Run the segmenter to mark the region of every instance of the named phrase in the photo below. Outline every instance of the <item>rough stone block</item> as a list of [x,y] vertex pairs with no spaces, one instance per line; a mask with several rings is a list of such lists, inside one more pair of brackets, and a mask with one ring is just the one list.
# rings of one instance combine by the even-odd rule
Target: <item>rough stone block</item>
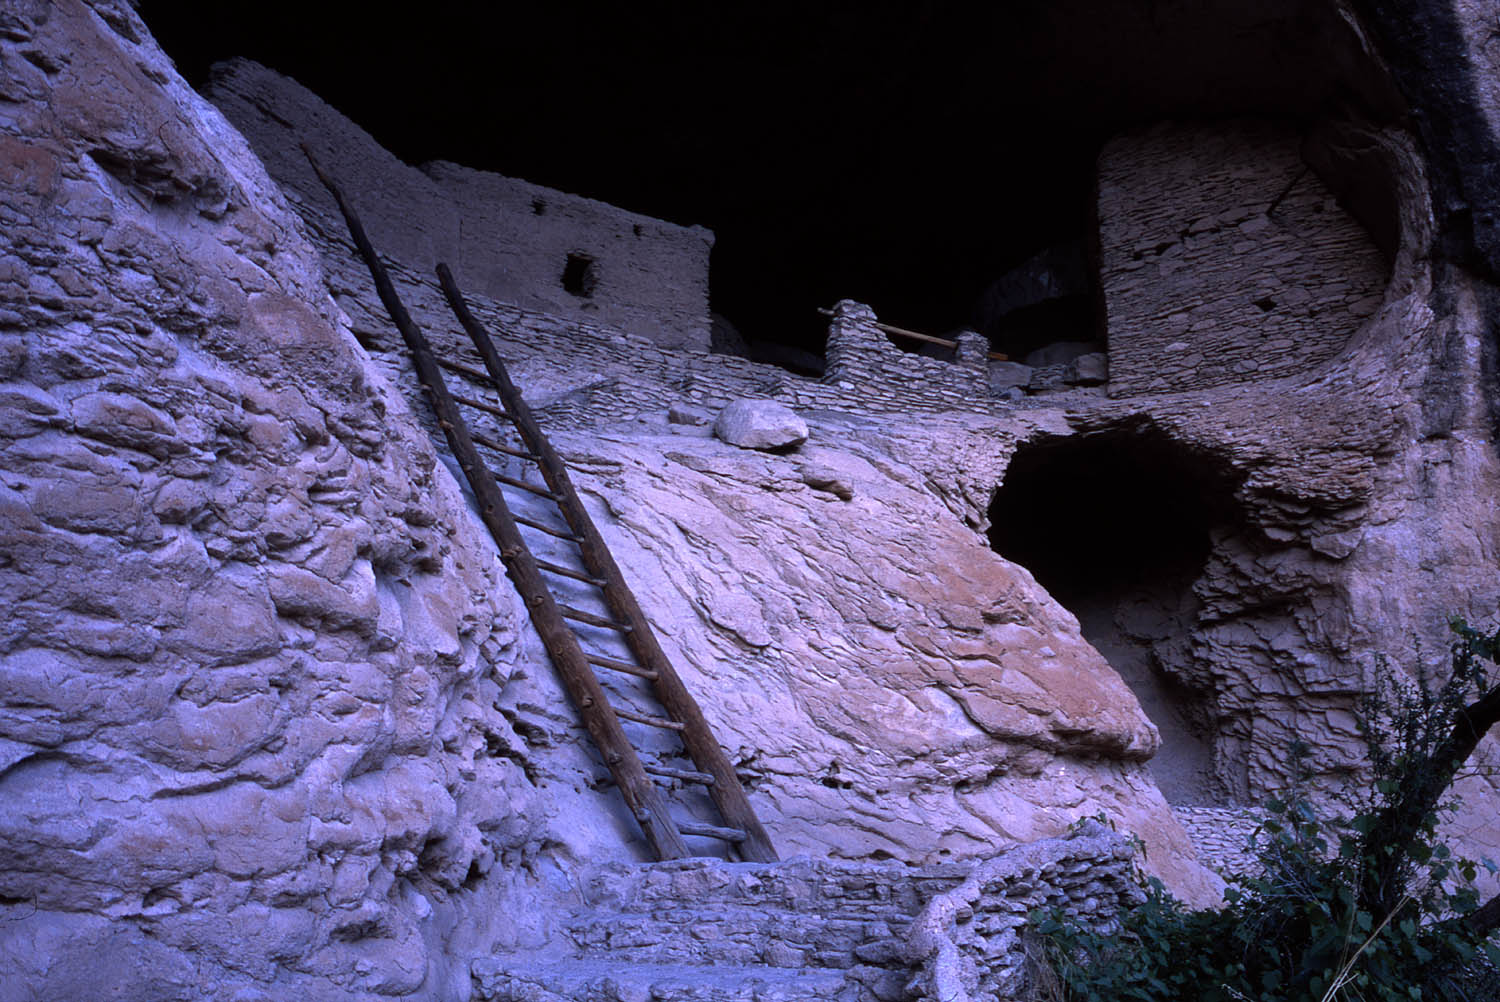
[[768,450],[795,447],[808,439],[809,431],[806,423],[789,408],[775,401],[760,399],[741,399],[730,404],[721,411],[714,425],[715,435],[722,441],[742,448]]

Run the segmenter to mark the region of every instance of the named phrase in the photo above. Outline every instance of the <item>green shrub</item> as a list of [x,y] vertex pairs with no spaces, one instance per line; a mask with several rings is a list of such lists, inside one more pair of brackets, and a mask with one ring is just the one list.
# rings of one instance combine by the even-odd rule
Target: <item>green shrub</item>
[[1485,962],[1500,966],[1500,952],[1493,939],[1495,902],[1480,908],[1474,885],[1477,865],[1453,855],[1438,837],[1439,822],[1455,805],[1444,792],[1496,715],[1500,686],[1491,687],[1489,673],[1500,652],[1500,632],[1487,636],[1456,620],[1451,674],[1440,686],[1421,675],[1411,683],[1386,682],[1360,708],[1373,782],[1370,791],[1336,813],[1320,813],[1300,785],[1268,804],[1252,844],[1258,862],[1252,873],[1231,878],[1222,908],[1190,911],[1151,879],[1145,902],[1123,917],[1123,929],[1110,937],[1073,927],[1056,914],[1033,916],[1034,929],[1044,938],[1066,1002],[1330,1002],[1341,998],[1361,1002],[1495,1002],[1494,990],[1477,988]]

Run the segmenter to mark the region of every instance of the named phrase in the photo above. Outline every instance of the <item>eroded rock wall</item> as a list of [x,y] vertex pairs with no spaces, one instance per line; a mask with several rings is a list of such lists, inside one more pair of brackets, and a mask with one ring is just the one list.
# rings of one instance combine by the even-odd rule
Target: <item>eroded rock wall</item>
[[[1430,202],[1426,163],[1412,136],[1366,127],[1359,139],[1400,197],[1400,247],[1382,305],[1337,354],[1303,374],[1248,385],[1121,400],[1078,415],[1073,425],[1085,435],[1145,422],[1236,483],[1237,518],[1214,533],[1208,559],[1188,593],[1186,629],[1152,642],[1152,652],[1163,674],[1196,690],[1214,705],[1215,778],[1230,801],[1255,801],[1289,784],[1299,768],[1291,751],[1300,741],[1312,750],[1307,765],[1328,789],[1360,784],[1363,745],[1356,732],[1354,712],[1380,672],[1397,679],[1444,670],[1450,615],[1493,624],[1500,598],[1494,567],[1497,537],[1494,503],[1500,475],[1487,390],[1487,284],[1483,276],[1444,264],[1435,250],[1438,228]],[[1496,836],[1476,819],[1496,802],[1493,741],[1482,748],[1475,775],[1460,783],[1469,814],[1456,825],[1460,847],[1475,855],[1496,855]]]
[[295,979],[299,998],[364,998],[442,982],[454,902],[503,855],[526,851],[531,784],[499,750],[522,743],[493,704],[516,656],[517,612],[486,540],[421,430],[346,329],[299,221],[238,134],[179,78],[126,3],[64,1],[6,6],[0,34],[0,215],[0,608],[0,994],[0,998],[274,998]]

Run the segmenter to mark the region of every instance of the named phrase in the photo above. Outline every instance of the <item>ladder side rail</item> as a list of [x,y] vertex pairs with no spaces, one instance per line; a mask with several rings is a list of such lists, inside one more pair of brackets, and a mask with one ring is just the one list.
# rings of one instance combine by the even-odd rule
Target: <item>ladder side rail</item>
[[659,859],[685,858],[690,854],[656,787],[627,738],[573,631],[565,623],[495,481],[490,479],[445,384],[428,343],[407,312],[355,214],[338,187],[304,147],[316,173],[338,203],[356,245],[371,272],[377,291],[409,348],[422,386],[432,403],[447,441],[478,498],[482,518],[498,545],[508,573],[525,602],[533,622],[582,719],[627,803]]
[[707,790],[725,821],[747,833],[738,850],[746,861],[773,862],[779,861],[772,842],[750,804],[736,773],[698,706],[662,650],[644,614],[568,478],[565,465],[543,433],[512,381],[487,331],[472,314],[445,263],[437,267],[440,283],[453,311],[474,342],[519,433],[532,453],[538,456],[542,474],[558,498],[558,505],[578,539],[579,550],[590,571],[607,582],[601,589],[608,605],[618,619],[635,627],[623,638],[642,666],[658,673],[654,685],[658,700],[671,717],[685,725],[681,737],[692,761],[715,779]]

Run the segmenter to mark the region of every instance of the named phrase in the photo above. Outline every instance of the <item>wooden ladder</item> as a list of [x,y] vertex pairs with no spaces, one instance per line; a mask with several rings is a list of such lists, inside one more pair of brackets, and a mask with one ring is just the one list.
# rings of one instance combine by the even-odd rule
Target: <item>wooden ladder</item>
[[[343,193],[304,147],[312,166],[337,203],[385,305],[411,353],[422,389],[434,408],[440,426],[479,503],[480,514],[499,547],[500,554],[571,699],[629,807],[659,859],[689,857],[685,834],[727,841],[743,861],[774,862],[778,858],[733,769],[698,706],[662,650],[646,618],[571,483],[564,464],[543,433],[513,383],[489,335],[470,310],[445,263],[436,269],[445,297],[484,361],[485,371],[438,359],[400,301],[385,269]],[[646,766],[627,736],[622,721],[675,733],[695,770]],[[724,824],[676,820],[669,812],[654,777],[704,787]],[[662,712],[656,716],[614,706],[595,668],[645,679]],[[571,580],[595,590],[610,614],[605,617],[560,603],[547,577]],[[582,571],[534,557],[521,527],[576,547]],[[571,622],[620,634],[631,655],[631,661],[586,651]],[[522,491],[555,507],[560,524],[513,514],[500,485]],[[514,429],[519,445],[469,431],[459,405],[503,421]],[[545,486],[493,471],[478,451],[478,446],[536,467]],[[446,368],[493,392],[494,403],[449,392],[441,371]]]

